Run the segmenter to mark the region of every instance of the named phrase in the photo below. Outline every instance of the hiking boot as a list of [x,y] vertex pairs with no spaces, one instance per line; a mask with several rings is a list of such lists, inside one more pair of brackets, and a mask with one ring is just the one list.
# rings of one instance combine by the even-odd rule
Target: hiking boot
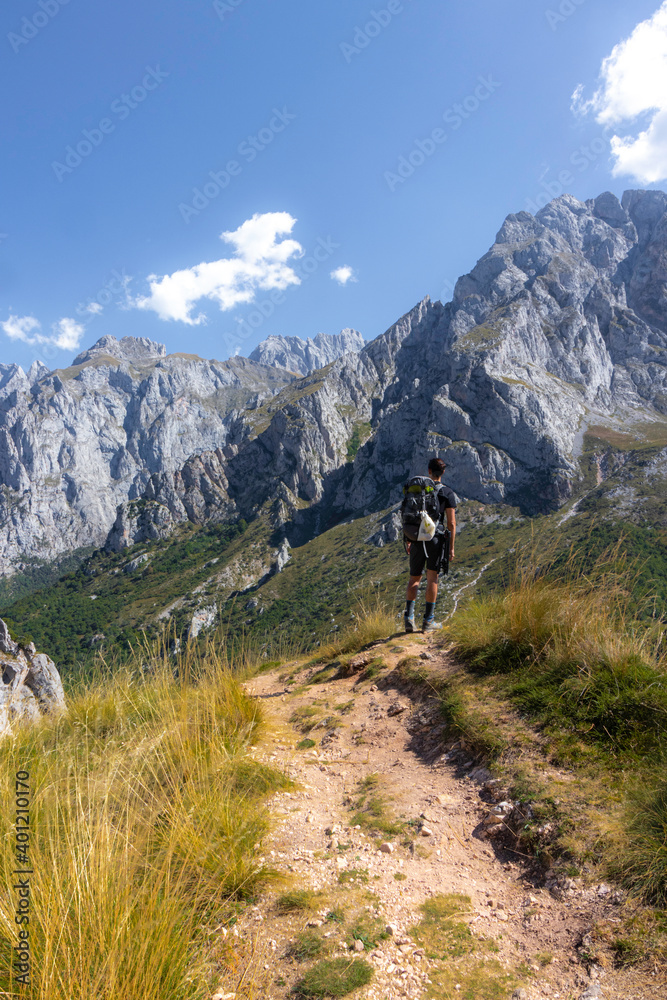
[[417,631],[414,618],[411,618],[404,614],[404,625],[406,633],[413,633]]
[[442,628],[442,623],[438,622],[437,623],[434,619],[424,620],[422,627],[422,633],[430,632],[438,630]]

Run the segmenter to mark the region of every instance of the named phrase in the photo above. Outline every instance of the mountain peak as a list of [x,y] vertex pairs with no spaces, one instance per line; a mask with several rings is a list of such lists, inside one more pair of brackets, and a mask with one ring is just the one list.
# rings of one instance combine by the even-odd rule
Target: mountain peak
[[259,344],[250,355],[250,360],[305,375],[312,371],[317,370],[334,361],[343,354],[349,352],[359,352],[366,344],[361,334],[354,330],[347,328],[337,335],[319,333],[313,338],[304,339],[295,336],[289,337],[271,335]]
[[122,361],[128,361],[143,362],[166,356],[166,346],[146,338],[126,336],[119,340],[110,334],[100,338],[93,346],[79,354],[72,363],[74,367],[96,359],[101,355],[110,356]]

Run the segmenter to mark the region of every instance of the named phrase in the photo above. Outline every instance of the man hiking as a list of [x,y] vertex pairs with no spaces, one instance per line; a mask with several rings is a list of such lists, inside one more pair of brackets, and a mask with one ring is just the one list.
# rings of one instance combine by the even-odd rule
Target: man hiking
[[406,522],[411,518],[405,514],[407,508],[404,500],[404,530],[406,534],[406,547],[410,561],[410,575],[407,588],[404,618],[406,632],[415,632],[415,603],[424,568],[426,565],[427,581],[424,618],[421,631],[428,632],[440,628],[441,624],[435,621],[435,606],[438,588],[438,578],[446,539],[444,523],[445,518],[449,534],[449,560],[454,559],[454,542],[456,529],[455,512],[457,497],[441,480],[446,465],[440,458],[434,457],[428,463],[428,477],[416,477],[409,481],[404,490],[404,494],[414,507],[418,506],[421,493],[421,512],[429,513],[423,497],[428,496],[430,508],[434,512],[435,532],[430,541],[409,540],[408,532],[417,535],[414,530],[406,529]]

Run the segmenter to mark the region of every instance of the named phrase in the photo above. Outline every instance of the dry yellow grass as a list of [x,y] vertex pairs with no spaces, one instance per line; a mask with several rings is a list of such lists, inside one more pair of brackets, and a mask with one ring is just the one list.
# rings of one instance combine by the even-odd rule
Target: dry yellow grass
[[[232,900],[252,894],[269,876],[254,850],[267,828],[261,796],[285,780],[249,759],[247,750],[262,728],[261,708],[243,693],[236,679],[211,650],[199,659],[186,650],[174,675],[174,662],[161,647],[70,695],[68,712],[55,722],[45,721],[0,744],[3,790],[0,859],[6,889],[0,901],[0,988],[6,996],[20,995],[42,1000],[165,1000],[197,1000],[210,994],[213,974],[204,932],[209,923],[230,917]],[[11,888],[17,863],[12,835],[16,772],[29,772],[31,836],[29,851],[31,905],[30,920],[31,986],[19,988],[11,964],[18,929],[14,919],[18,896]]]
[[384,640],[396,631],[396,616],[393,607],[389,605],[382,594],[376,592],[359,600],[352,624],[340,634],[336,640],[321,646],[316,660],[333,660],[342,655],[353,653],[378,640]]

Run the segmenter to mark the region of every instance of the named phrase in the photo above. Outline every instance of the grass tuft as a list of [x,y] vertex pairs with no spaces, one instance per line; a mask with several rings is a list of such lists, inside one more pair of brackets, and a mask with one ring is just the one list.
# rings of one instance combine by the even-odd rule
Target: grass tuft
[[315,931],[305,930],[300,933],[295,940],[288,947],[287,954],[300,962],[307,961],[317,957],[321,954],[325,946],[325,942]]
[[359,825],[372,834],[382,834],[386,836],[395,836],[403,832],[404,824],[391,818],[389,810],[389,798],[382,792],[380,776],[376,774],[370,774],[358,783],[358,794],[352,805],[354,812],[350,822],[352,826]]
[[276,901],[276,906],[279,913],[283,914],[296,911],[305,910],[311,910],[315,908],[318,898],[318,893],[312,890],[304,889],[294,889],[281,894]]
[[616,838],[616,843],[610,850],[609,868],[612,874],[634,895],[662,908],[667,907],[667,780],[663,775],[656,782],[635,791],[630,797],[625,812],[625,822],[622,827],[622,836]]
[[303,998],[337,998],[342,997],[371,982],[373,975],[373,970],[367,962],[359,959],[336,958],[318,962],[310,969],[306,973],[295,989],[296,995]]
[[396,631],[396,619],[393,607],[382,594],[376,591],[372,596],[360,599],[356,610],[353,614],[353,623],[334,641],[321,646],[317,657],[317,661],[332,661],[343,655],[354,653],[376,641],[387,638]]
[[471,953],[475,950],[475,938],[466,923],[456,919],[469,913],[471,909],[470,897],[453,894],[438,894],[425,901],[419,908],[423,915],[422,919],[412,932],[415,939],[425,951],[428,958],[435,960],[443,960]]

